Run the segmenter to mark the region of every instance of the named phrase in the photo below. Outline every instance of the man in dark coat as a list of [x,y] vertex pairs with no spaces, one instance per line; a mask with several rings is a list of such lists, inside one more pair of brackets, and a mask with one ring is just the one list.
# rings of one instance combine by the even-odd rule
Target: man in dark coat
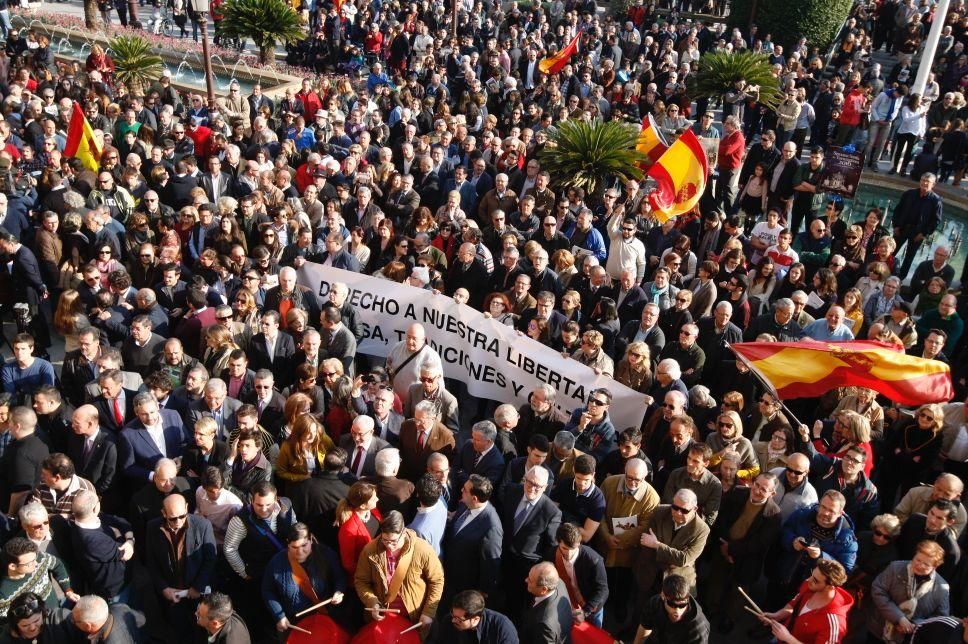
[[195,615],[197,625],[205,631],[207,640],[213,644],[250,644],[251,640],[247,626],[240,616],[235,612],[229,596],[215,591],[203,597],[199,603]]
[[541,562],[532,567],[527,578],[527,590],[537,601],[522,613],[520,630],[521,640],[530,644],[557,644],[571,641],[570,636],[573,620],[573,615],[571,605],[565,584],[561,581],[554,565],[548,562]]

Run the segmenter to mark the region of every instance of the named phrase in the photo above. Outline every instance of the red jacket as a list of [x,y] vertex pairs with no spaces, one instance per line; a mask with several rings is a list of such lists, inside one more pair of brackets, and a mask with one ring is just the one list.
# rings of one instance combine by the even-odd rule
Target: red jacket
[[[338,539],[341,562],[349,577],[353,578],[361,554],[366,545],[370,542],[371,538],[366,526],[355,512],[340,528],[338,532]],[[383,520],[378,510],[374,509],[370,512],[378,522]]]
[[840,644],[847,632],[847,615],[854,602],[850,594],[841,588],[837,588],[833,599],[826,607],[797,615],[812,595],[807,586],[807,581],[804,581],[797,595],[790,603],[794,608],[794,615],[788,627],[793,637],[805,644]]
[[301,91],[296,94],[296,98],[302,102],[304,107],[304,117],[307,123],[313,123],[317,111],[322,109],[322,100],[316,92],[312,90],[308,92]]
[[186,129],[186,136],[193,140],[195,147],[195,152],[194,156],[201,161],[205,159],[209,156],[212,139],[212,130],[205,126],[200,125],[196,128],[190,128]]
[[845,97],[842,112],[839,123],[842,125],[853,126],[855,127],[859,125],[861,120],[861,113],[867,98],[859,88],[851,92]]
[[720,170],[733,170],[741,168],[745,152],[745,139],[741,131],[738,130],[732,134],[722,138],[719,145],[718,160],[718,166]]

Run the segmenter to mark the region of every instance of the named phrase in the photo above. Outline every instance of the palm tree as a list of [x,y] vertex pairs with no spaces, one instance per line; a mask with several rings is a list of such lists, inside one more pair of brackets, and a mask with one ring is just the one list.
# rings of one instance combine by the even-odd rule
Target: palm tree
[[690,76],[691,82],[687,80],[689,95],[694,98],[717,98],[734,87],[737,81],[745,80],[749,86],[759,86],[759,101],[771,108],[776,108],[781,101],[780,80],[775,76],[767,54],[747,51],[732,53],[720,51],[706,53],[700,58],[698,70],[694,76]]
[[567,188],[580,187],[588,194],[593,194],[607,182],[616,178],[623,181],[642,178],[640,166],[645,160],[645,155],[636,149],[639,133],[637,127],[617,121],[605,121],[567,120],[559,125],[545,148],[539,155],[542,168],[548,170],[555,182]]
[[99,29],[100,25],[99,9],[98,8],[97,0],[84,0],[84,15],[85,27],[90,30],[95,31]]
[[221,32],[225,36],[243,41],[250,37],[259,50],[260,64],[273,65],[276,45],[280,42],[288,43],[304,38],[306,34],[302,26],[299,14],[284,0],[228,0],[220,7],[224,17],[221,23]]
[[117,81],[123,83],[134,93],[141,92],[152,82],[159,78],[164,68],[162,58],[152,52],[150,44],[146,39],[136,36],[118,36],[109,41],[109,46],[116,69],[114,76]]

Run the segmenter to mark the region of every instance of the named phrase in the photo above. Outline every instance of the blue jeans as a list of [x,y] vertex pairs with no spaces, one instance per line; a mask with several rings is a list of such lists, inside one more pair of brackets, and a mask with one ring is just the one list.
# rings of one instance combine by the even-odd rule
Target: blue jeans
[[598,609],[596,612],[586,616],[586,621],[599,628],[602,628],[603,624],[604,607]]
[[6,38],[9,32],[13,29],[10,17],[9,9],[0,10],[0,30],[4,39]]

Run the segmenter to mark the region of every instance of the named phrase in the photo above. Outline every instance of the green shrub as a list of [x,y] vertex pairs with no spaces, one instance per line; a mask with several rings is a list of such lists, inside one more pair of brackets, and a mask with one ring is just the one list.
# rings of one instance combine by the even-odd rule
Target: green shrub
[[796,43],[802,37],[806,37],[810,46],[818,46],[823,52],[829,47],[849,13],[854,0],[732,0],[729,21],[730,27],[739,27],[745,31],[748,25],[753,5],[757,7],[754,22],[759,26],[759,35],[771,34],[773,42],[788,47]]

